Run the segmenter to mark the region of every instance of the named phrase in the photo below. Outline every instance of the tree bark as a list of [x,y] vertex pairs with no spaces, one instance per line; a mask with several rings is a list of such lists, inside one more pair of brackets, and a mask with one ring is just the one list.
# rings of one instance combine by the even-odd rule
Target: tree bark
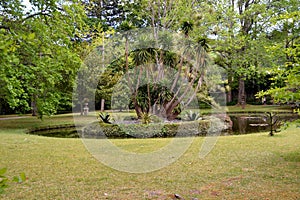
[[242,106],[243,110],[244,109],[246,102],[245,86],[245,81],[243,76],[239,77],[239,83],[238,98],[238,105]]
[[80,106],[80,114],[82,117],[83,113],[83,103],[81,101]]
[[231,88],[232,80],[232,74],[230,71],[228,74],[228,90],[226,95],[226,99],[227,103],[230,102],[232,102],[232,92]]
[[35,95],[33,95],[31,103],[32,112],[32,116],[37,116],[38,114],[37,100],[37,96]]
[[100,110],[103,111],[104,111],[105,101],[105,99],[101,99],[101,106]]
[[32,110],[32,116],[37,116],[38,114],[38,110],[36,100],[34,100],[36,99],[32,100],[31,104]]
[[142,115],[142,109],[138,104],[136,101],[135,99],[134,104],[135,109],[138,119],[140,119]]
[[230,85],[229,88],[227,92],[226,99],[227,103],[230,102],[232,102],[232,93]]
[[172,102],[166,102],[164,105],[165,111],[164,115],[165,115],[164,117],[169,120],[174,120],[180,113],[174,111],[175,107],[179,105],[180,101],[176,100]]

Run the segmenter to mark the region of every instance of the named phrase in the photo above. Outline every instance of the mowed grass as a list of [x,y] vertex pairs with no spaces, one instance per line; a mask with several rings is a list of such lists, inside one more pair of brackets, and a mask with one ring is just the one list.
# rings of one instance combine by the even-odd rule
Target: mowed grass
[[228,106],[226,107],[228,112],[292,112],[292,110],[290,106],[284,105],[253,105],[247,104],[243,110],[241,106]]
[[[32,117],[10,120],[0,120],[0,168],[4,167],[8,169],[6,175],[11,178],[21,172],[26,174],[27,180],[20,184],[11,182],[0,199],[129,199],[172,199],[172,194],[178,194],[186,199],[300,199],[300,129],[294,126],[271,137],[266,133],[219,137],[217,142],[212,151],[203,159],[199,158],[199,151],[205,138],[195,138],[191,146],[180,158],[170,165],[154,172],[138,174],[121,172],[104,165],[90,154],[80,139],[69,139],[44,137],[25,134],[25,130],[32,127],[53,124],[72,123],[72,115],[62,115],[40,121]],[[172,139],[161,139],[118,139],[111,142],[127,151],[138,152],[147,152],[156,150],[169,143]]]

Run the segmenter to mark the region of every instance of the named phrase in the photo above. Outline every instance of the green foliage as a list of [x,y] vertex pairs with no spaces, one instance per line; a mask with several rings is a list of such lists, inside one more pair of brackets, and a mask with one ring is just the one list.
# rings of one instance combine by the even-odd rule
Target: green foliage
[[[74,83],[74,78],[82,61],[93,48],[101,45],[107,51],[123,51],[124,49],[104,45],[108,38],[116,32],[132,30],[136,27],[152,26],[154,31],[165,29],[180,32],[190,40],[180,47],[182,52],[188,52],[195,43],[202,49],[197,57],[203,66],[209,63],[208,54],[212,57],[216,66],[226,69],[229,77],[222,83],[212,82],[212,85],[227,83],[227,92],[243,94],[246,89],[247,98],[251,96],[259,90],[263,90],[256,97],[271,96],[277,103],[300,102],[299,85],[300,80],[299,71],[299,4],[296,0],[264,1],[233,1],[217,0],[205,1],[179,0],[175,3],[171,1],[129,1],[125,0],[109,1],[100,1],[94,0],[84,1],[74,0],[66,2],[58,0],[44,1],[40,0],[28,1],[32,8],[26,8],[21,1],[15,0],[0,1],[1,14],[0,19],[0,100],[16,111],[24,113],[32,110],[41,116],[55,114],[58,109],[71,107],[72,87]],[[153,43],[152,39],[142,37],[137,48],[123,57],[124,53],[110,64],[109,70],[101,74],[100,81],[97,87],[96,98],[110,102],[113,93],[119,93],[122,97],[127,92],[136,96],[134,91],[121,84],[115,87],[121,77],[127,70],[139,65],[143,65],[159,61],[161,65],[171,66],[177,70],[185,73],[190,81],[200,69],[191,69],[186,61],[180,66],[181,57],[173,52],[161,51],[173,45],[169,34],[162,36],[156,35],[163,45],[156,49],[150,48],[146,45]],[[137,85],[138,91],[137,98],[133,98],[144,112],[150,112],[153,104],[163,98],[168,102],[174,95],[174,91],[168,91],[149,82],[150,93],[146,87],[142,88]],[[82,92],[73,98],[82,106],[83,99],[93,93],[92,86],[97,79],[100,72],[94,72],[95,76],[89,78],[92,83],[82,82],[75,86]],[[124,102],[130,101],[126,98],[116,98],[112,101],[116,108],[121,110],[127,106]],[[179,104],[174,109],[166,109],[171,116],[181,112],[181,108]],[[79,78],[85,79],[85,68],[79,74]],[[197,90],[197,96],[205,91]],[[196,86],[197,77],[191,85]],[[256,85],[255,92],[250,85]],[[100,63],[92,63],[95,67]],[[206,89],[212,89],[210,84]],[[158,71],[153,67],[152,71]]]
[[129,20],[133,25],[138,27],[143,25],[146,22],[140,17],[136,15],[141,12],[141,8],[142,2],[140,1],[135,1],[119,0],[111,1],[103,0],[105,1],[91,0],[88,1],[83,1],[83,4],[85,4],[86,11],[90,19],[97,19],[96,23],[97,22],[102,24],[100,25],[106,28],[105,29],[112,27],[116,28],[116,29],[125,31],[129,28],[127,24]]
[[144,124],[148,124],[152,122],[152,115],[150,113],[145,112],[141,113],[141,117],[140,115],[141,119],[141,123]]
[[0,194],[4,193],[4,189],[8,187],[9,186],[8,183],[12,181],[13,182],[20,183],[24,183],[22,182],[26,181],[26,176],[24,172],[20,173],[20,175],[18,176],[14,176],[12,180],[11,180],[5,176],[5,174],[7,170],[7,168],[1,168],[0,171]]
[[194,121],[202,119],[201,118],[201,116],[199,112],[195,112],[191,110],[188,111],[190,112],[186,112],[184,116],[184,120],[190,121]]
[[[110,100],[109,97],[119,92],[122,97],[122,89],[112,91],[119,76],[116,72],[125,73],[120,75],[126,75],[126,73],[134,73],[136,77],[128,83],[132,102],[139,118],[142,112],[152,112],[152,106],[155,105],[159,110],[154,110],[153,113],[161,112],[160,114],[166,118],[173,119],[181,112],[181,102],[184,97],[189,91],[183,92],[176,91],[176,89],[181,88],[179,81],[182,81],[181,76],[192,82],[187,84],[196,88],[195,93],[198,91],[202,84],[204,73],[202,67],[207,66],[209,58],[203,47],[208,47],[205,40],[200,40],[196,42],[199,37],[199,33],[192,33],[189,39],[188,36],[193,30],[194,22],[190,17],[193,6],[191,1],[179,1],[175,4],[166,1],[165,10],[162,14],[155,2],[140,1],[137,6],[144,9],[135,10],[136,6],[132,7],[121,0],[122,4],[121,8],[133,8],[128,12],[136,12],[137,18],[143,19],[144,25],[150,25],[154,28],[155,26],[173,29],[175,31],[181,30],[187,41],[176,40],[171,34],[158,32],[153,35],[148,32],[145,35],[141,34],[135,39],[129,39],[127,34],[124,40],[123,46],[114,49],[112,51],[125,50],[125,58],[123,57],[124,53],[117,60],[112,62],[109,68],[112,68],[103,73],[98,86],[97,91],[98,98]],[[162,80],[168,72],[162,72],[163,66],[167,66],[176,69],[180,72],[170,85],[172,87],[168,92],[167,88],[159,85],[155,80]],[[127,15],[126,19],[121,20],[120,24],[117,24],[117,29],[128,30],[136,26],[136,18]],[[173,48],[174,42],[178,42],[178,47],[183,48],[179,50],[189,55],[180,55],[180,53],[168,52],[167,49]],[[115,98],[112,103],[116,105],[115,107],[121,110],[124,106],[120,105],[128,99]],[[90,2],[96,6],[93,8],[88,7],[87,10],[93,10],[92,16],[97,14],[94,9],[99,8],[99,12],[105,13],[97,2],[92,1]],[[139,72],[143,78],[151,79],[148,82],[140,85]],[[118,20],[123,15],[116,8],[116,13],[112,13]],[[137,44],[130,52],[126,52],[131,45],[132,40]],[[188,61],[193,58],[198,61],[200,65],[193,65]],[[187,104],[191,103],[196,94],[187,100]],[[153,48],[153,43],[160,42],[159,47]],[[136,67],[135,71],[128,71],[134,67]],[[103,2],[103,6],[106,7],[106,2]],[[136,4],[132,1],[131,6]],[[118,5],[118,1],[113,3]],[[109,74],[109,70],[113,72]],[[100,16],[105,18],[106,16]]]
[[300,99],[300,53],[300,39],[299,35],[300,31],[299,26],[300,25],[296,23],[300,20],[300,15],[299,6],[293,2],[283,2],[287,5],[284,10],[282,10],[276,6],[275,7],[279,12],[273,19],[273,24],[281,25],[279,29],[272,32],[271,39],[275,41],[268,46],[269,50],[268,52],[269,56],[273,57],[280,61],[274,62],[273,67],[269,69],[272,73],[277,74],[271,79],[274,83],[271,88],[267,90],[259,92],[256,96],[259,98],[268,95],[272,97],[275,103],[299,103]]
[[217,120],[211,119],[213,120],[207,120],[195,121],[179,123],[161,123],[139,124],[113,124],[101,123],[99,128],[99,124],[95,123],[88,126],[83,129],[83,137],[88,138],[101,138],[105,137],[112,138],[145,138],[168,137],[175,137],[200,136],[204,136],[210,131],[222,131],[224,127],[223,123],[217,124]]
[[100,123],[93,123],[83,128],[82,133],[82,137],[85,138],[106,138],[104,137],[113,138],[128,138],[128,135],[125,134],[117,124]]
[[[83,8],[75,2],[66,4],[56,0],[52,1],[30,1],[32,8],[26,12],[24,7],[20,1],[8,0],[5,4],[0,3],[1,13],[1,17],[0,35],[1,39],[0,46],[0,58],[1,62],[0,77],[2,98],[6,100],[11,108],[21,112],[25,112],[32,109],[34,115],[50,115],[55,114],[60,107],[71,106],[71,95],[73,83],[76,72],[80,65],[81,61],[76,51],[76,42],[72,39],[83,30],[83,21],[84,15]],[[5,48],[8,44],[11,48]]]
[[112,118],[111,119],[110,114],[105,112],[106,113],[100,112],[98,115],[98,119],[100,119],[100,121],[104,123],[111,124]]
[[5,174],[7,170],[6,168],[2,168],[1,170],[0,168],[0,193],[1,195],[4,191],[4,189],[8,187],[7,183],[8,179],[5,175]]
[[26,176],[24,172],[22,172],[22,174],[21,172],[19,176],[14,176],[12,180],[13,181],[17,183],[24,183],[22,182],[26,181]]
[[284,80],[284,85],[282,86],[273,85],[273,88],[271,88],[265,91],[261,91],[255,96],[258,98],[269,95],[272,97],[275,103],[299,103],[300,101],[300,67],[299,62],[295,63],[294,63],[292,68],[290,69],[287,68],[283,70],[279,71],[279,73],[277,76],[277,81],[280,75],[280,79]]
[[276,117],[278,114],[279,113],[270,112],[266,112],[266,115],[268,119],[268,123],[270,128],[270,132],[269,135],[272,136],[275,134],[272,132],[279,132],[279,130],[277,130],[282,124],[282,122],[278,120],[280,119]]
[[[214,44],[212,50],[216,56],[215,63],[228,70],[228,94],[232,91],[239,93],[238,101],[240,104],[242,95],[249,97],[255,94],[252,88],[246,88],[250,85],[260,86],[256,90],[267,90],[270,86],[270,82],[274,82],[273,88],[279,88],[283,87],[285,74],[275,72],[283,68],[286,62],[291,62],[291,56],[287,55],[286,50],[298,42],[295,42],[299,36],[299,24],[296,23],[299,21],[299,5],[293,1],[287,1],[274,1],[270,2],[262,1],[212,1],[214,10],[213,15],[218,21],[212,29],[218,39],[213,41]],[[280,75],[277,80],[269,80],[270,76],[274,76]],[[266,25],[269,24],[274,28],[271,32]]]

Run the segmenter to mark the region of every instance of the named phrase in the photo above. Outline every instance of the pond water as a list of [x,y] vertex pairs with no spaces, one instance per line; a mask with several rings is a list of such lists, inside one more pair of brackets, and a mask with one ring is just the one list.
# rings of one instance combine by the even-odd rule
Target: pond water
[[35,135],[51,137],[64,138],[79,138],[79,135],[76,128],[74,127],[69,127],[67,128],[55,128],[51,129],[39,130],[31,132],[29,132],[29,134],[33,134]]
[[[235,134],[241,134],[254,133],[264,131],[269,131],[270,129],[270,119],[264,114],[263,113],[259,114],[248,114],[242,113],[240,114],[231,114],[229,115],[233,124],[232,129],[232,133]],[[298,114],[286,113],[282,113],[277,115],[274,119],[274,120],[279,119],[277,120],[283,123],[289,121],[293,121],[300,118]]]

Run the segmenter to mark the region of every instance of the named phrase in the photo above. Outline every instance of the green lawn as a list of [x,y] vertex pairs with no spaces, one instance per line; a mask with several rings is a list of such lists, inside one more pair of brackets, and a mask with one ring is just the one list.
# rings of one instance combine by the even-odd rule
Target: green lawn
[[227,107],[229,112],[263,112],[292,112],[292,108],[291,110],[290,106],[282,105],[283,106],[277,105],[249,105],[247,104],[244,110],[243,108],[242,110],[241,106],[229,106]]
[[[32,117],[10,120],[0,120],[0,168],[4,167],[8,169],[6,175],[10,178],[24,171],[28,179],[23,183],[10,183],[4,194],[0,195],[0,199],[172,199],[171,195],[175,193],[180,195],[186,199],[294,199],[300,199],[300,129],[294,126],[271,137],[267,133],[233,136],[224,136],[219,138],[214,148],[206,158],[200,160],[198,153],[204,138],[195,138],[190,148],[174,163],[160,170],[142,174],[135,174],[117,171],[102,164],[89,153],[80,139],[73,139],[51,138],[24,134],[26,128],[42,125],[72,123],[72,115],[62,115],[40,121]],[[162,144],[166,144],[172,139],[161,139],[116,139],[111,141],[116,145],[128,151],[145,152],[160,149]]]

